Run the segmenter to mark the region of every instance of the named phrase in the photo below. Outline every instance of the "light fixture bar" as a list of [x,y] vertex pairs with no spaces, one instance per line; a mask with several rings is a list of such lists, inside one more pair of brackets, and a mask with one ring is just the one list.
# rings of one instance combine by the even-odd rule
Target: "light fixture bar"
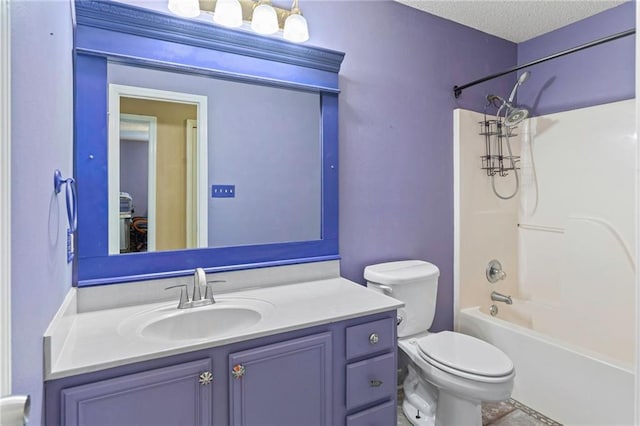
[[[242,11],[242,17],[243,21],[250,22],[255,8],[258,2],[251,0],[239,0]],[[279,29],[284,29],[285,22],[291,13],[291,10],[285,9],[271,5],[276,12]],[[202,12],[208,12],[213,13],[217,2],[216,0],[200,0],[200,8]]]

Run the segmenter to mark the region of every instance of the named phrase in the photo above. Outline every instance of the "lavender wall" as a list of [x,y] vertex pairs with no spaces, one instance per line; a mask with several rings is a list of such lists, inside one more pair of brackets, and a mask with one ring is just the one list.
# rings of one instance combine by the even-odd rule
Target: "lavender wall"
[[[518,102],[529,107],[534,115],[546,114],[628,99],[635,98],[635,36],[630,36],[540,64],[530,68],[532,74],[527,82],[519,89]],[[522,43],[518,44],[518,63],[523,64],[536,59],[604,37],[635,28],[635,2],[629,2],[615,8]]]
[[[465,91],[457,101],[451,94],[451,87],[555,51],[605,35],[633,27],[633,2],[544,36],[517,45],[390,1],[302,1],[300,5],[311,26],[311,44],[347,52],[341,73],[340,122],[340,245],[343,275],[363,284],[362,269],[370,263],[409,258],[427,259],[442,268],[435,331],[452,327],[453,206],[452,201],[452,109],[459,107],[480,111],[485,93],[508,93],[514,80],[510,75]],[[13,391],[33,394],[32,424],[40,424],[42,373],[42,334],[70,285],[70,270],[65,261],[65,213],[61,198],[52,196],[51,174],[59,167],[65,176],[72,174],[72,150],[71,23],[67,0],[51,2],[12,2],[13,72],[13,225],[14,229],[12,302],[13,306]],[[521,101],[544,113],[633,97],[633,39],[627,39],[531,69],[535,73],[519,94]]]
[[480,32],[390,1],[303,1],[300,5],[309,23],[311,34],[309,43],[347,52],[340,74],[340,239],[342,276],[363,284],[363,269],[367,264],[403,259],[423,259],[435,263],[441,270],[436,317],[432,330],[452,329],[453,323],[453,198],[452,109],[459,107],[482,111],[485,95],[490,92],[506,93],[515,80],[509,76],[466,90],[457,101],[452,94],[452,88],[516,64],[516,45]]
[[66,262],[66,214],[63,195],[53,196],[53,172],[58,167],[65,177],[72,175],[72,32],[69,0],[52,2],[38,1],[19,1],[11,3],[12,71],[12,285],[12,392],[19,394],[30,393],[32,400],[30,424],[37,425],[41,423],[43,375],[42,367],[43,361],[42,335],[71,285],[71,269]]
[[[441,269],[437,312],[432,330],[453,329],[453,158],[452,143],[453,109],[460,107],[482,112],[487,93],[507,93],[515,81],[515,76],[506,76],[466,90],[458,100],[453,97],[452,88],[492,73],[514,66],[517,59],[517,45],[512,43],[389,0],[357,1],[300,0],[300,7],[309,23],[311,37],[308,44],[346,52],[340,73],[340,212],[341,275],[364,285],[363,272],[365,266],[379,262],[413,258],[431,261]],[[154,0],[121,0],[128,3],[168,13],[165,2]],[[289,8],[291,3],[284,0],[275,0],[275,6]]]

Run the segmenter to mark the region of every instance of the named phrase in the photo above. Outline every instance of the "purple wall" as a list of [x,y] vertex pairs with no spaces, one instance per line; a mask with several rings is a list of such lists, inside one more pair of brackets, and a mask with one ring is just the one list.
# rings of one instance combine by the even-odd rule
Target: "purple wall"
[[43,375],[43,357],[42,336],[71,285],[71,269],[66,262],[66,226],[67,220],[63,193],[54,197],[53,186],[53,172],[57,167],[65,177],[72,175],[72,35],[70,5],[67,0],[50,2],[40,1],[20,1],[11,3],[12,71],[12,337],[12,387],[15,394],[31,393],[32,401],[30,424],[37,425],[41,422]]
[[[635,36],[629,36],[624,38],[543,63],[530,68],[532,74],[526,83],[520,87],[518,94],[518,103],[528,106],[534,115],[541,115],[628,99],[635,97]],[[536,59],[604,37],[635,28],[635,2],[630,2],[578,22],[522,43],[518,44],[518,63],[523,64]]]
[[[634,26],[631,3],[544,36],[517,45],[390,1],[302,1],[300,5],[311,27],[311,44],[347,52],[339,78],[342,91],[340,99],[340,246],[343,276],[361,283],[364,266],[377,262],[411,258],[426,259],[438,265],[442,272],[434,331],[452,327],[453,288],[452,109],[460,107],[481,111],[486,93],[508,93],[515,79],[510,75],[466,90],[457,101],[452,95],[451,88],[522,62]],[[33,395],[32,424],[39,424],[42,386],[42,335],[70,285],[70,270],[65,261],[64,231],[66,218],[61,198],[52,194],[52,172],[58,167],[66,177],[72,172],[71,22],[68,1],[44,2],[12,2],[13,90],[13,259],[13,392]],[[588,51],[586,60],[576,55],[532,68],[533,76],[520,92],[520,100],[542,113],[633,97],[634,43],[631,38]]]
[[[356,0],[327,1],[321,0],[300,0],[300,7],[309,23],[311,37],[308,44],[346,52],[340,73],[340,218],[341,275],[364,285],[363,272],[365,266],[379,262],[406,259],[423,259],[436,264],[441,270],[436,317],[432,330],[453,329],[453,128],[453,109],[461,107],[482,112],[487,93],[507,93],[515,81],[515,75],[506,76],[466,90],[458,100],[453,97],[453,87],[514,66],[517,59],[517,48],[515,44],[389,0],[360,1]],[[165,2],[154,0],[126,0],[124,2],[168,13]],[[290,2],[277,0],[275,6],[289,8]]]
[[346,52],[340,75],[340,233],[341,273],[347,278],[363,284],[363,267],[373,263],[404,259],[422,259],[435,263],[441,270],[436,317],[432,330],[452,329],[453,325],[453,197],[452,109],[459,107],[482,111],[485,95],[490,92],[504,93],[511,89],[515,77],[508,76],[465,91],[458,100],[453,97],[451,88],[512,66],[516,63],[516,45],[486,34],[391,1],[304,1],[299,4],[309,23],[311,35],[309,43]]

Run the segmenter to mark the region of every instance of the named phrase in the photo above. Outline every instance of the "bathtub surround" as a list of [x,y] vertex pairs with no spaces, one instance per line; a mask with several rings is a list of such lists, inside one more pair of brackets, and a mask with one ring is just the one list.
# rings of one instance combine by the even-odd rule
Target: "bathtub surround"
[[[634,185],[636,142],[634,134],[635,100],[629,100],[535,117],[520,126],[521,190],[517,198],[504,202],[491,194],[487,176],[479,169],[483,138],[476,133],[483,114],[460,110],[455,112],[456,129],[456,280],[459,330],[494,343],[512,358],[517,372],[513,396],[527,405],[540,409],[560,421],[575,424],[602,424],[609,421],[628,425],[633,419],[633,367],[635,341],[634,312],[635,237],[634,220],[635,208]],[[484,263],[493,258],[500,260],[507,275],[506,280],[491,285],[484,277]],[[492,290],[513,296],[514,304],[509,306],[492,301],[489,296]],[[498,307],[497,320],[487,314],[492,303]],[[601,164],[616,164],[604,174],[600,172]],[[511,331],[499,318],[514,322]],[[604,287],[615,298],[602,297]],[[545,368],[541,371],[538,359],[545,359]],[[588,400],[598,400],[599,404],[584,404]],[[485,313],[477,315],[477,305]]]
[[[455,163],[460,167],[455,173],[456,232],[455,279],[458,329],[486,340],[503,349],[513,359],[517,373],[513,397],[562,422],[577,424],[632,424],[634,402],[633,349],[636,335],[634,313],[635,201],[634,182],[636,150],[634,101],[624,101],[634,96],[634,37],[629,37],[532,67],[530,80],[519,90],[517,103],[530,108],[535,117],[519,129],[522,179],[521,194],[512,203],[485,199],[487,176],[466,193],[461,189],[475,171],[469,171],[464,161],[480,163],[469,156],[478,155],[472,129],[483,116],[465,111],[456,112],[457,119],[469,121],[456,132]],[[524,63],[577,45],[634,27],[635,3],[631,2],[518,45],[518,63]],[[492,301],[485,294],[490,291],[480,268],[484,257],[501,260],[508,278],[498,284],[497,291],[514,296],[514,306],[498,305],[498,320],[471,307],[480,305],[486,313]],[[543,331],[546,335],[500,321],[500,315],[516,308],[515,323]],[[601,173],[593,167],[601,162],[617,165],[609,172]],[[614,301],[602,296],[603,282],[609,294],[617,294]],[[537,359],[545,359],[545,368],[541,370]],[[493,237],[502,234],[500,242]],[[484,226],[481,230],[469,225]]]

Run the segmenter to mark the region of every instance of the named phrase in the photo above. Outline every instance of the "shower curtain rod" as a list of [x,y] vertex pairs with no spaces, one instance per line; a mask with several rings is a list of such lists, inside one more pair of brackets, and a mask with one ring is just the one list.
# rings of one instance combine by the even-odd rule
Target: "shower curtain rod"
[[565,50],[519,66],[513,67],[509,69],[471,82],[460,86],[454,86],[453,90],[455,98],[459,97],[464,89],[471,87],[484,82],[522,69],[528,67],[579,51],[622,38],[636,33],[636,29],[631,29],[626,31],[625,31],[590,42],[576,47]]

